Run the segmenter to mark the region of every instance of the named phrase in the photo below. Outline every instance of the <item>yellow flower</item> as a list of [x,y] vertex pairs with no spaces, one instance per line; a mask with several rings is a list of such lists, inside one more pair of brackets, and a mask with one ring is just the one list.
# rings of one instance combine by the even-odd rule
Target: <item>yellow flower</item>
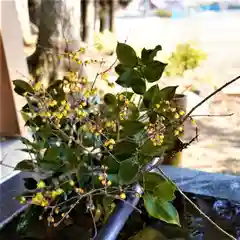
[[65,105],[66,104],[66,100],[62,100],[61,103],[61,105]]
[[179,131],[178,130],[174,130],[174,135],[177,136],[179,135]]
[[107,182],[107,186],[113,185],[112,184],[112,182],[110,180]]
[[69,183],[70,186],[74,186],[75,184],[76,183],[72,180],[70,180]]
[[46,199],[43,199],[41,203],[41,206],[44,207],[48,206],[49,203],[48,202]]
[[125,198],[126,200],[126,194],[125,193],[121,193],[120,196],[120,198],[124,200]]
[[23,204],[27,203],[26,202],[26,198],[22,196],[20,199],[20,203]]
[[182,110],[180,110],[179,113],[180,116],[182,116],[186,113]]
[[38,190],[39,189],[42,189],[46,187],[46,186],[45,182],[41,180],[37,185]]
[[179,117],[180,117],[178,113],[175,113],[174,116],[175,119],[179,119]]
[[183,131],[183,127],[181,126],[177,128],[179,129],[178,130],[181,132]]
[[60,188],[58,188],[57,190],[56,188],[57,195],[60,195],[64,193],[64,190]]
[[48,222],[54,222],[54,218],[51,216],[50,215],[47,219]]
[[101,174],[98,178],[101,182],[104,178]]
[[160,108],[160,104],[156,104],[156,107],[157,109]]

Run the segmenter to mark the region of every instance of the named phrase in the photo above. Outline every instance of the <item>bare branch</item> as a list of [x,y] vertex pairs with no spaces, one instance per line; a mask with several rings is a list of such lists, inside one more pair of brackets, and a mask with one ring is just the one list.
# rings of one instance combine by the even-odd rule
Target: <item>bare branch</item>
[[189,111],[183,119],[182,122],[184,122],[196,109],[208,100],[222,90],[233,83],[240,79],[240,76],[237,76],[237,77],[226,83],[210,94],[196,105]]

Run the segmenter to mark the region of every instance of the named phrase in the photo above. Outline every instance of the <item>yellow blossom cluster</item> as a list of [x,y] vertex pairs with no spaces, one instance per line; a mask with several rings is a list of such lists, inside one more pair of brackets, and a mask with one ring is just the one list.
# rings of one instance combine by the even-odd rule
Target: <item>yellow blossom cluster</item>
[[149,123],[145,128],[147,131],[148,136],[152,142],[154,146],[161,146],[163,144],[164,138],[164,128],[162,124],[158,122],[157,122],[154,124]]
[[112,150],[114,145],[115,145],[115,140],[113,139],[109,139],[104,142],[104,146],[110,150]]

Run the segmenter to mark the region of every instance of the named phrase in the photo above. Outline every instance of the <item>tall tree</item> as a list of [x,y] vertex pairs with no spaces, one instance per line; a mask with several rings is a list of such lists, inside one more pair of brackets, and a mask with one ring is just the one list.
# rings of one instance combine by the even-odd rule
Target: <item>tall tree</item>
[[114,33],[115,31],[115,21],[116,15],[115,17],[116,10],[118,6],[118,4],[117,0],[110,0],[108,1],[109,7],[109,30]]
[[38,43],[35,53],[28,59],[29,69],[33,76],[39,81],[42,81],[46,85],[56,78],[61,79],[66,71],[71,70],[78,71],[81,76],[84,70],[82,66],[79,66],[75,61],[69,61],[69,59],[64,57],[59,60],[59,55],[64,52],[70,52],[77,51],[81,48],[80,27],[80,0],[47,0],[41,2],[41,8]]
[[81,0],[81,13],[82,31],[82,37],[83,41],[89,44],[89,45],[93,45],[94,37],[96,12],[95,8],[96,6],[96,0]]

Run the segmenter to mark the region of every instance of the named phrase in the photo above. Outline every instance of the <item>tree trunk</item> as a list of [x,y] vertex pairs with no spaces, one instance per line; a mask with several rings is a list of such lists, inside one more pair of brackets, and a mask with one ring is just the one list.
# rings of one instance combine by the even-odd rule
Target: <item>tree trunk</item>
[[83,29],[82,30],[82,37],[83,41],[87,43],[92,46],[94,43],[94,39],[95,21],[95,0],[82,0],[81,3],[81,17]]
[[99,15],[100,19],[100,32],[104,32],[104,29],[105,31],[108,27],[108,9],[109,5],[108,4],[108,0],[100,0],[100,11]]
[[78,71],[81,76],[83,68],[75,62],[64,57],[59,59],[60,54],[79,50],[81,45],[80,32],[80,0],[54,0],[48,1],[43,0],[41,6],[41,11],[39,33],[38,44],[35,53],[28,59],[29,69],[36,81],[42,81],[46,85],[57,78],[61,79],[67,70]]
[[113,33],[115,33],[115,18],[116,18],[115,14],[118,2],[117,4],[117,0],[109,0],[109,30]]
[[28,0],[28,4],[29,10],[30,21],[39,28],[40,24],[40,18],[41,8],[41,4],[42,0]]

